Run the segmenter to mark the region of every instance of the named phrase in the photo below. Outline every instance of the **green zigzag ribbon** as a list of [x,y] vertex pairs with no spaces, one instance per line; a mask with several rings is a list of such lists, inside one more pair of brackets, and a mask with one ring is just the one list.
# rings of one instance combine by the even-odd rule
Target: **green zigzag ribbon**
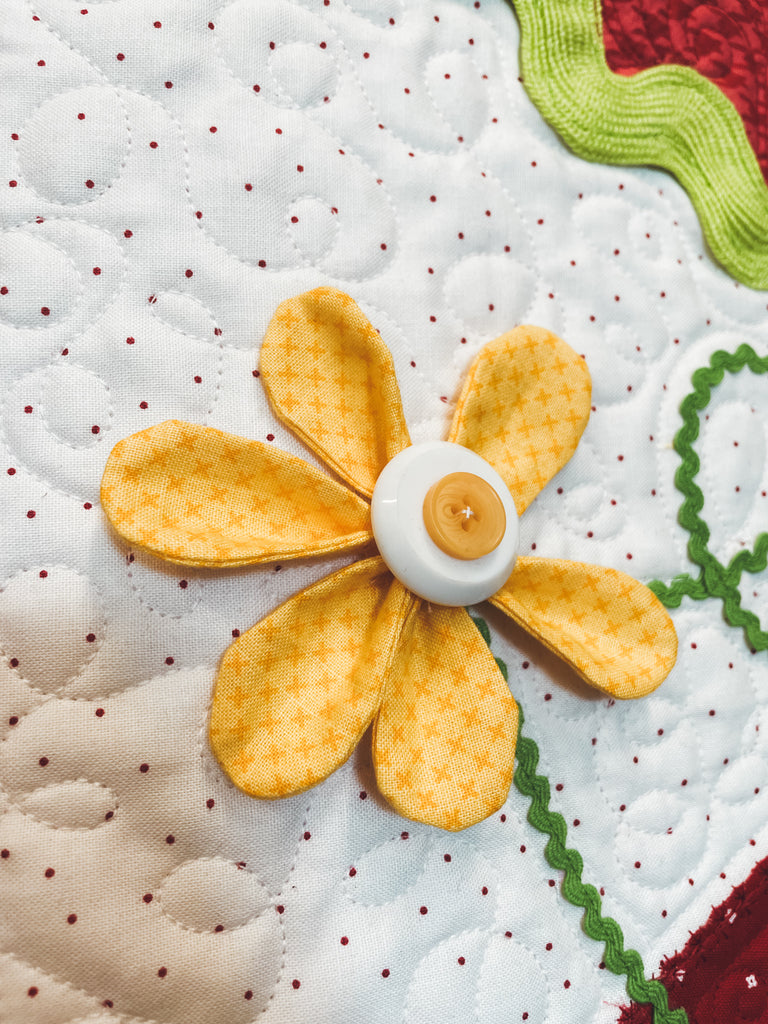
[[[550,786],[547,777],[536,773],[539,759],[539,749],[533,739],[522,736],[523,711],[518,702],[519,714],[519,728],[516,754],[517,764],[514,780],[516,788],[531,800],[528,819],[532,826],[549,838],[544,851],[548,863],[557,870],[563,870],[562,895],[573,905],[584,909],[583,928],[587,935],[595,941],[604,943],[604,964],[616,976],[626,975],[626,991],[633,1002],[652,1004],[655,1024],[689,1024],[685,1009],[670,1010],[666,990],[660,981],[646,978],[641,955],[634,950],[625,948],[622,930],[614,919],[602,916],[601,896],[594,885],[582,883],[583,859],[575,849],[566,847],[567,827],[563,815],[549,810]],[[484,619],[474,618],[475,623],[490,648],[491,642],[490,631]],[[507,666],[501,659],[495,658],[504,679],[508,681]]]
[[513,0],[521,30],[521,65],[524,85],[543,116],[577,155],[590,161],[629,165],[652,164],[670,171],[685,188],[697,212],[712,253],[735,278],[753,288],[768,289],[768,190],[738,112],[724,93],[695,70],[677,65],[661,65],[628,77],[611,73],[605,58],[600,0]]
[[712,597],[722,599],[726,621],[732,626],[743,628],[748,641],[754,651],[768,649],[768,636],[754,612],[741,607],[739,585],[742,574],[761,572],[768,564],[768,533],[759,533],[752,551],[744,550],[737,553],[727,566],[723,565],[709,549],[710,529],[699,514],[704,508],[704,496],[695,479],[700,469],[700,460],[693,447],[700,430],[699,414],[710,402],[712,389],[721,383],[726,371],[734,374],[747,367],[755,374],[768,373],[768,357],[759,357],[749,345],[743,344],[733,353],[719,350],[712,354],[709,366],[699,368],[692,375],[693,391],[686,396],[681,404],[682,427],[675,436],[674,447],[683,460],[675,475],[675,484],[685,497],[678,516],[681,524],[689,533],[688,553],[693,562],[702,569],[697,579],[685,574],[677,576],[669,586],[658,580],[650,582],[649,587],[667,607],[679,607],[684,595],[698,601]]

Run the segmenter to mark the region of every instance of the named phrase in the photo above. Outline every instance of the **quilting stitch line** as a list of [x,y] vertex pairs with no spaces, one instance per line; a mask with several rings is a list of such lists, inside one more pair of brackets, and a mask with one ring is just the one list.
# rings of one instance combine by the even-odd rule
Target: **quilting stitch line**
[[[557,870],[563,870],[562,894],[570,904],[584,909],[583,927],[588,937],[605,944],[604,961],[607,969],[617,976],[626,975],[626,991],[634,1002],[652,1004],[655,1024],[688,1024],[688,1017],[684,1009],[670,1010],[666,988],[656,979],[646,979],[642,958],[636,950],[624,948],[624,937],[620,926],[614,919],[602,916],[601,897],[594,885],[582,883],[583,858],[575,849],[566,847],[567,828],[563,815],[549,810],[550,786],[547,778],[536,773],[539,757],[539,748],[534,740],[521,734],[525,719],[518,700],[519,722],[516,757],[518,764],[513,780],[515,786],[523,795],[532,798],[527,817],[532,826],[549,838],[544,851],[548,863]],[[473,616],[473,620],[490,649],[491,640],[489,627],[483,619]],[[504,679],[508,681],[507,666],[501,659],[495,658]]]
[[742,628],[753,651],[768,650],[768,631],[764,630],[757,615],[748,609],[741,607],[740,578],[745,571],[752,574],[763,571],[768,564],[768,533],[759,533],[752,551],[744,550],[737,553],[725,567],[709,549],[710,529],[700,515],[704,507],[704,495],[695,480],[701,465],[693,446],[700,432],[700,413],[710,402],[713,388],[722,382],[725,372],[736,373],[747,367],[755,374],[768,373],[768,357],[759,357],[748,344],[741,344],[733,354],[721,349],[713,353],[708,366],[697,369],[692,376],[693,390],[684,398],[680,408],[683,425],[675,436],[674,447],[683,460],[675,475],[675,484],[685,497],[677,519],[689,533],[688,552],[691,560],[702,569],[697,579],[685,573],[675,577],[669,585],[659,580],[652,581],[647,585],[667,607],[679,607],[684,596],[697,600],[713,597],[723,600],[725,620],[732,626]]

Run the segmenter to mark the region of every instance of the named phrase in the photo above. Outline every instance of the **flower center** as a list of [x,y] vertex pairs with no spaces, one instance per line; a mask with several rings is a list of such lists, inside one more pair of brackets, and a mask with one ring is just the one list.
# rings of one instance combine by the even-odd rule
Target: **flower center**
[[393,458],[379,476],[372,496],[371,513],[373,534],[380,553],[393,575],[417,596],[432,603],[450,606],[470,605],[489,598],[507,580],[514,567],[518,542],[518,519],[513,499],[501,477],[488,462],[467,448],[450,442],[428,442],[408,447]]
[[497,548],[504,536],[506,525],[506,516],[503,504],[497,493],[487,481],[475,474],[464,472],[454,472],[440,479],[428,491],[423,504],[423,517],[429,536],[440,549],[450,556],[464,560],[471,560],[484,556]]

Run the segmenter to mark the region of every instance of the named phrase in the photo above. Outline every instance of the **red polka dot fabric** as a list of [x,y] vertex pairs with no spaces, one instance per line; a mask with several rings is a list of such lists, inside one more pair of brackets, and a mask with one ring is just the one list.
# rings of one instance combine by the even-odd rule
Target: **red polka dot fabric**
[[[260,375],[259,352],[268,323],[282,300],[317,286],[337,287],[353,297],[391,350],[412,441],[445,439],[466,370],[483,345],[519,324],[536,324],[561,336],[586,360],[593,383],[591,418],[575,456],[525,511],[519,552],[611,566],[646,582],[693,573],[677,484],[680,404],[713,354],[746,344],[765,357],[766,296],[737,285],[712,263],[687,196],[663,171],[594,166],[572,156],[531,106],[520,79],[518,22],[506,0],[362,0],[117,3],[7,0],[2,18],[0,180],[0,1021],[16,1024],[251,1023],[257,1020],[428,1024],[618,1020],[629,998],[567,900],[519,789],[492,818],[455,835],[402,819],[380,798],[366,736],[349,762],[322,785],[286,801],[255,801],[232,787],[211,754],[206,735],[214,680],[224,649],[283,601],[343,565],[336,557],[216,571],[163,564],[113,534],[100,506],[99,481],[113,445],[168,418],[206,425],[311,459],[272,411]],[[677,666],[660,689],[642,702],[617,702],[589,691],[542,646],[482,605],[495,655],[503,660],[569,839],[584,859],[584,873],[650,974],[690,940],[716,907],[730,907],[746,878],[768,855],[768,669],[714,599],[684,601],[672,613],[680,642]],[[723,565],[754,547],[767,518],[765,378],[745,368],[714,385],[694,443],[711,550]],[[762,938],[749,933],[723,969],[705,1019],[760,1020]],[[739,578],[741,607],[765,618],[768,578],[759,565]],[[672,998],[685,1006],[690,981],[665,974]],[[722,11],[741,26],[742,9]]]

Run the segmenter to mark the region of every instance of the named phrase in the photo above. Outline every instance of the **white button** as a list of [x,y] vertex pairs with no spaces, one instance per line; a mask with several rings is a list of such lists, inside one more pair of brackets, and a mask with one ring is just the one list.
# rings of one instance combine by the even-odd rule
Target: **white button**
[[[477,603],[493,595],[511,575],[516,560],[519,538],[518,519],[513,499],[503,480],[487,462],[471,450],[449,442],[428,442],[407,448],[390,461],[378,478],[372,497],[372,529],[380,554],[395,577],[416,595],[432,603],[450,606],[462,606]],[[499,543],[488,553],[476,558],[454,557],[441,548],[430,536],[424,516],[425,500],[432,487],[444,478],[457,473],[471,474],[488,483],[501,501],[506,519],[506,527]],[[474,511],[468,507],[457,514],[471,517]]]

